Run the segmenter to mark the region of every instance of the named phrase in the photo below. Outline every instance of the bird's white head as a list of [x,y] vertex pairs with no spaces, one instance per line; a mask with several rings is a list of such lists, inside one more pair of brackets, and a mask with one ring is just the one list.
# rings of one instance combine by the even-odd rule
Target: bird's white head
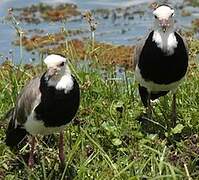
[[44,63],[45,63],[47,67],[47,71],[46,75],[50,80],[50,78],[54,79],[58,79],[64,75],[66,74],[70,74],[70,70],[68,66],[67,59],[64,57],[60,55],[52,54],[50,55],[49,55],[44,59]]
[[48,86],[52,86],[56,88],[58,90],[62,90],[64,89],[66,93],[72,89],[74,84],[71,72],[69,68],[68,63],[66,58],[60,55],[53,54],[48,56],[44,59],[44,62],[47,66],[47,71],[45,75],[45,77],[48,82]]
[[167,5],[160,5],[160,6],[156,8],[153,12],[153,14],[155,18],[155,30],[157,30],[161,32],[165,33],[169,31],[173,31],[174,27],[174,9]]

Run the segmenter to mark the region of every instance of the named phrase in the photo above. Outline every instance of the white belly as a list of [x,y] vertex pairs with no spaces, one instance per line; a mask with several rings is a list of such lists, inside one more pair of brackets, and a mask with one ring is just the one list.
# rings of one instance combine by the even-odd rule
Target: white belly
[[168,91],[172,91],[175,92],[177,88],[183,80],[185,78],[183,78],[178,81],[168,84],[158,84],[151,81],[147,81],[142,78],[140,71],[140,70],[137,65],[135,71],[135,77],[136,81],[138,81],[140,85],[146,88],[148,88],[146,89],[150,92]]
[[67,125],[63,125],[58,127],[46,127],[44,126],[44,122],[39,120],[36,120],[35,117],[35,113],[31,113],[31,114],[28,118],[25,124],[24,125],[25,128],[27,132],[31,134],[32,135],[39,135],[37,134],[43,135],[47,135],[58,132],[63,131],[66,126]]

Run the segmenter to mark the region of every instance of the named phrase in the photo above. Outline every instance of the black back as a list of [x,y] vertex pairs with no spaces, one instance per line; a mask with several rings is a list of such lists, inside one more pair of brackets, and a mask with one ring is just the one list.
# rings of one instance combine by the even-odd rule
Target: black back
[[56,127],[67,124],[68,123],[73,119],[79,107],[80,99],[80,93],[79,86],[75,78],[73,77],[72,77],[74,82],[73,89],[68,92],[69,93],[64,93],[64,90],[56,90],[55,87],[48,87],[47,82],[45,78],[45,74],[44,74],[41,79],[40,89],[41,93],[41,102],[35,109],[36,115],[36,119],[44,121],[44,125],[47,127]]
[[174,51],[174,54],[170,55],[165,54],[156,44],[153,40],[153,35],[154,31],[152,31],[149,35],[144,45],[139,59],[138,66],[141,72],[142,77],[146,80],[155,82],[153,83],[162,84],[169,84],[173,82],[177,81],[184,77],[186,73],[188,64],[188,54],[183,40],[176,32],[175,34],[178,44]]

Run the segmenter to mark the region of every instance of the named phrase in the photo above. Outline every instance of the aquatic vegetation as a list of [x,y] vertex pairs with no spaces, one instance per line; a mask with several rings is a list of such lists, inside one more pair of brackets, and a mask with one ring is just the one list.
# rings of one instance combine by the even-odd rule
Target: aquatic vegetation
[[[91,60],[95,59],[97,61],[101,64],[106,65],[122,65],[128,68],[132,67],[134,46],[127,46],[121,45],[119,46],[97,42],[94,43],[94,46],[92,51],[87,51],[89,47],[89,41],[87,40],[79,40],[77,39],[66,41],[66,37],[70,36],[70,34],[78,34],[83,32],[81,31],[76,30],[78,31],[66,31],[66,33],[58,33],[46,35],[42,36],[43,35],[35,35],[29,38],[27,36],[23,36],[22,43],[25,49],[29,51],[37,49],[40,53],[52,53],[65,54],[67,53],[71,58],[75,53],[75,60]],[[20,41],[18,39],[15,43],[15,45],[19,45]]]
[[[30,51],[34,49],[38,49],[39,51],[39,48],[46,47],[52,45],[57,45],[64,42],[66,38],[66,36],[77,35],[82,33],[85,31],[77,30],[69,30],[66,32],[60,32],[52,34],[44,35],[33,35],[33,36],[29,38],[29,37],[24,35],[22,39],[22,45],[27,49],[25,50]],[[20,45],[20,42],[21,41],[17,40],[14,42],[13,43],[18,46]]]
[[76,5],[74,4],[70,4],[66,3],[64,4],[60,4],[56,6],[54,6],[42,3],[39,3],[39,4],[28,6],[30,7],[17,8],[13,8],[14,13],[16,12],[17,15],[16,16],[17,19],[22,22],[33,23],[37,24],[41,22],[42,21],[57,21],[64,20],[68,19],[72,17],[79,16],[81,15],[80,11],[78,10]]
[[195,32],[199,32],[199,18],[198,18],[194,20],[193,19],[192,24],[193,28]]
[[184,0],[187,2],[191,5],[193,6],[197,6],[195,7],[199,6],[199,4],[198,0]]
[[188,11],[184,9],[181,11],[181,16],[185,16],[183,17],[187,16],[191,16],[191,13]]

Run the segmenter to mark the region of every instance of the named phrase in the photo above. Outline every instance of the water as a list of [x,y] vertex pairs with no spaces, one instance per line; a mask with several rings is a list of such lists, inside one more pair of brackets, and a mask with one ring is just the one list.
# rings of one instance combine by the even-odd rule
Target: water
[[[83,13],[85,10],[104,9],[112,9],[112,14],[110,14],[108,18],[104,18],[96,13],[96,17],[98,24],[96,35],[96,40],[102,42],[111,43],[121,45],[131,45],[137,43],[137,40],[145,34],[151,27],[153,23],[153,19],[151,14],[151,10],[148,8],[148,4],[152,2],[151,0],[100,0],[96,1],[90,0],[85,1],[83,0],[40,0],[42,1],[34,0],[0,0],[0,15],[2,19],[7,15],[7,9],[11,7],[19,8],[32,5],[40,2],[54,4],[62,2],[76,3]],[[12,43],[16,38],[16,33],[14,29],[10,26],[8,24],[0,23],[0,51],[1,59],[0,63],[7,57],[11,58],[12,55],[16,63],[20,62],[20,53],[19,47],[15,47]],[[34,29],[43,29],[45,34],[50,33],[59,32],[63,26],[69,29],[77,29],[88,30],[88,24],[79,17],[79,19],[75,21],[70,21],[65,24],[61,23],[48,23],[44,22],[37,25],[33,24],[21,23],[20,25],[23,30]],[[191,21],[195,18],[199,16],[199,11],[197,8],[196,10],[192,8],[193,13],[192,16],[182,17],[179,10],[176,11],[177,27],[182,28],[190,27]],[[30,63],[32,58],[38,59],[38,54],[36,53],[33,54],[24,50],[23,51],[23,60],[28,63]],[[123,14],[114,19],[114,8],[123,8],[130,7],[125,11],[131,15],[126,16]],[[75,36],[80,39],[81,39],[90,35],[87,33],[85,33],[80,36]],[[171,1],[178,5],[182,4],[182,0]],[[136,11],[142,11],[146,12],[142,15],[138,13],[135,14]]]

